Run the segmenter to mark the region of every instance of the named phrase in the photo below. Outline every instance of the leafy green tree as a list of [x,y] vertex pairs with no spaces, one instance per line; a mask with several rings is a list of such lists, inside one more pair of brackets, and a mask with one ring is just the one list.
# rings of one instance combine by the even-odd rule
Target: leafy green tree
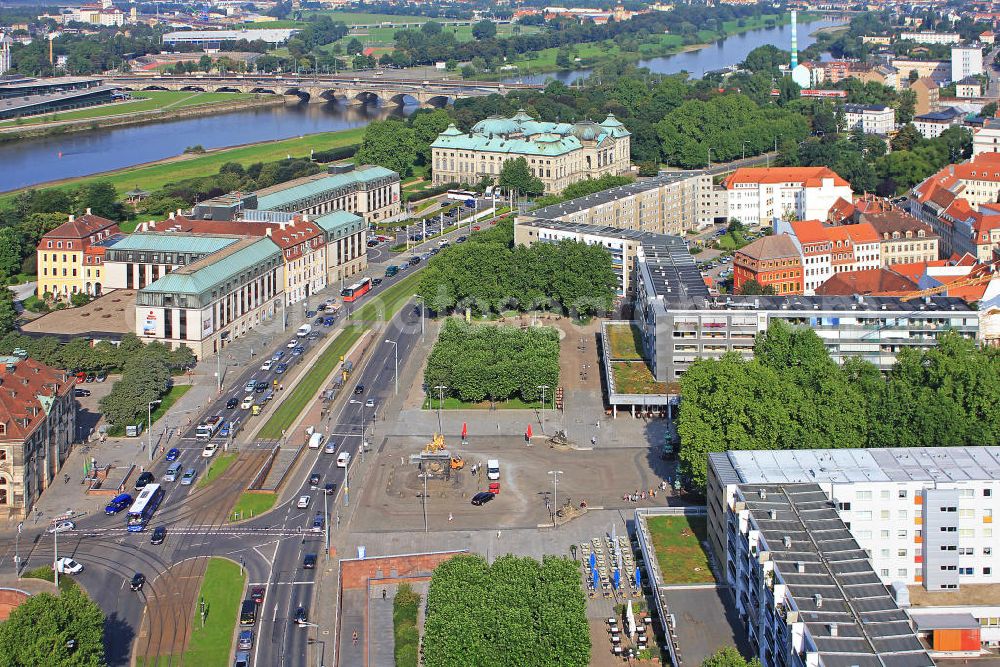
[[782,50],[770,44],[767,44],[756,48],[751,51],[741,65],[742,68],[755,73],[760,72],[771,74],[777,72],[779,66],[787,64],[790,60],[790,53]]
[[505,160],[501,168],[498,180],[499,186],[522,194],[539,195],[544,191],[544,184],[540,179],[533,175],[524,156],[519,158]]
[[24,252],[22,235],[17,228],[7,227],[0,230],[0,278],[6,279],[16,275],[20,269]]
[[97,181],[81,186],[76,193],[76,211],[81,215],[86,209],[90,209],[93,214],[102,217],[113,220],[118,220],[122,218],[122,207],[114,187],[109,181]]
[[488,20],[482,20],[472,26],[472,34],[475,40],[483,40],[490,39],[496,36],[497,32],[496,24]]
[[774,295],[775,291],[773,285],[762,285],[757,281],[753,279],[750,279],[743,283],[739,291],[739,294],[744,295]]
[[448,126],[451,122],[451,116],[444,110],[439,109],[428,112],[419,112],[415,114],[410,123],[414,133],[414,140],[418,164],[431,165],[431,144]]
[[921,144],[923,140],[922,136],[912,123],[905,123],[899,130],[896,135],[892,140],[892,149],[895,151],[908,151]]
[[389,119],[381,121],[374,121],[367,126],[360,146],[355,156],[355,163],[379,165],[396,172],[403,176],[409,175],[416,160],[416,141],[414,131],[398,120]]
[[9,289],[4,288],[0,294],[0,336],[5,335],[15,329],[18,317],[16,309],[14,305],[13,295]]
[[733,647],[724,647],[705,659],[702,663],[702,667],[760,667],[760,662],[755,658],[748,661]]
[[58,597],[47,593],[33,595],[12,611],[8,619],[0,625],[0,665],[49,665],[53,667],[99,667],[105,663],[103,636],[104,615],[98,606],[76,586],[63,590]]

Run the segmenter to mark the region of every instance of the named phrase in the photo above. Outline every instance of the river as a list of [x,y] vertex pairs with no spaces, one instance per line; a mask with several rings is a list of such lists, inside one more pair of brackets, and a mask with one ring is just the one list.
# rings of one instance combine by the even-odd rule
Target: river
[[[321,105],[293,104],[143,125],[54,136],[0,145],[0,192],[47,182],[118,169],[179,155],[187,147],[197,145],[214,148],[288,138],[312,133],[342,130],[366,125],[371,120],[388,116],[412,113],[416,108],[345,107],[334,103]],[[686,71],[695,77],[742,61],[753,48],[766,44],[787,48],[791,40],[790,24],[769,29],[758,29],[730,36],[702,49],[639,61],[639,65],[658,73],[668,74]],[[549,78],[571,83],[590,75],[589,69],[536,75],[513,80],[542,84]],[[799,25],[799,48],[810,46],[816,39],[809,34],[820,28],[837,24],[831,21],[817,21]]]
[[[665,74],[675,74],[684,71],[696,78],[701,78],[705,72],[722,69],[740,62],[754,49],[764,45],[771,44],[785,50],[791,49],[791,24],[787,24],[771,28],[763,28],[732,35],[700,49],[637,61],[638,66],[647,68],[656,73]],[[509,83],[545,83],[550,80],[559,80],[567,85],[590,76],[592,69],[584,69],[531,75],[506,79]],[[811,33],[823,28],[843,23],[839,21],[818,20],[808,23],[798,23],[798,49],[805,49],[817,40]]]

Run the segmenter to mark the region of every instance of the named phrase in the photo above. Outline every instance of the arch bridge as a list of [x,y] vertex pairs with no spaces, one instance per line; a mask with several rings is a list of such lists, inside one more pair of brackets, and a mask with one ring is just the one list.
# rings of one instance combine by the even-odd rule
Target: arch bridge
[[187,76],[126,74],[107,77],[107,83],[128,90],[159,90],[272,94],[294,97],[313,103],[337,101],[349,105],[375,104],[392,105],[416,104],[426,107],[444,107],[458,98],[505,94],[513,90],[540,90],[543,86],[531,84],[509,84],[487,81],[395,79],[350,76],[238,75],[211,76],[205,75]]

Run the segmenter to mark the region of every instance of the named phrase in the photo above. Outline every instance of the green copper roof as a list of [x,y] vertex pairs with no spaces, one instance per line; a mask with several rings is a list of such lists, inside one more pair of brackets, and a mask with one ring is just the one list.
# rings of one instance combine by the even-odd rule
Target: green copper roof
[[539,135],[546,138],[545,141],[518,139],[507,139],[503,137],[488,137],[480,135],[464,135],[456,137],[450,137],[440,136],[433,142],[432,147],[511,154],[550,156],[556,156],[568,153],[582,148],[580,141],[575,137],[558,137],[551,135]]
[[135,233],[128,236],[111,246],[115,250],[129,250],[151,252],[161,252],[190,253],[202,255],[212,254],[240,240],[235,237],[193,235],[168,232],[157,232],[155,233]]
[[242,272],[255,267],[266,261],[281,257],[281,249],[267,236],[254,239],[245,239],[238,242],[243,246],[217,257],[206,257],[188,266],[167,274],[139,291],[150,292],[201,295],[230,280]]
[[326,191],[333,190],[347,186],[369,182],[388,177],[399,177],[396,173],[388,169],[378,166],[368,166],[344,173],[329,176],[258,197],[257,208],[261,210],[277,210],[284,206],[322,193]]
[[435,139],[431,147],[510,154],[549,156],[559,156],[584,147],[582,142],[594,142],[599,145],[607,139],[628,136],[628,131],[611,114],[602,125],[587,120],[574,123],[556,123],[535,120],[522,110],[510,118],[493,116],[476,123],[469,134],[463,134],[451,125]]
[[364,226],[364,222],[362,218],[346,211],[338,210],[317,217],[313,221],[320,226],[329,236],[338,237],[352,232],[356,232]]

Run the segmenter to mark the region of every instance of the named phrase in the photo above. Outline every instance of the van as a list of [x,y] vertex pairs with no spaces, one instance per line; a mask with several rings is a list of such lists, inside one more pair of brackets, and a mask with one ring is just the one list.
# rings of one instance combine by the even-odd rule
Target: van
[[312,330],[312,325],[308,324],[302,324],[298,329],[296,333],[296,337],[302,338],[308,335]]
[[500,467],[498,459],[489,459],[487,462],[487,478],[490,480],[500,480]]
[[253,600],[245,599],[242,603],[240,617],[240,625],[251,626],[255,624],[256,619],[257,605]]
[[176,481],[181,469],[181,464],[178,462],[173,462],[167,469],[163,477],[164,481],[172,482]]
[[392,277],[397,274],[399,270],[398,266],[394,265],[391,265],[386,268],[385,273],[385,277]]
[[317,449],[323,444],[324,436],[320,433],[315,432],[310,435],[308,443],[308,447],[311,449]]
[[104,510],[107,515],[114,515],[129,508],[133,502],[133,497],[127,493],[123,493],[114,497]]

